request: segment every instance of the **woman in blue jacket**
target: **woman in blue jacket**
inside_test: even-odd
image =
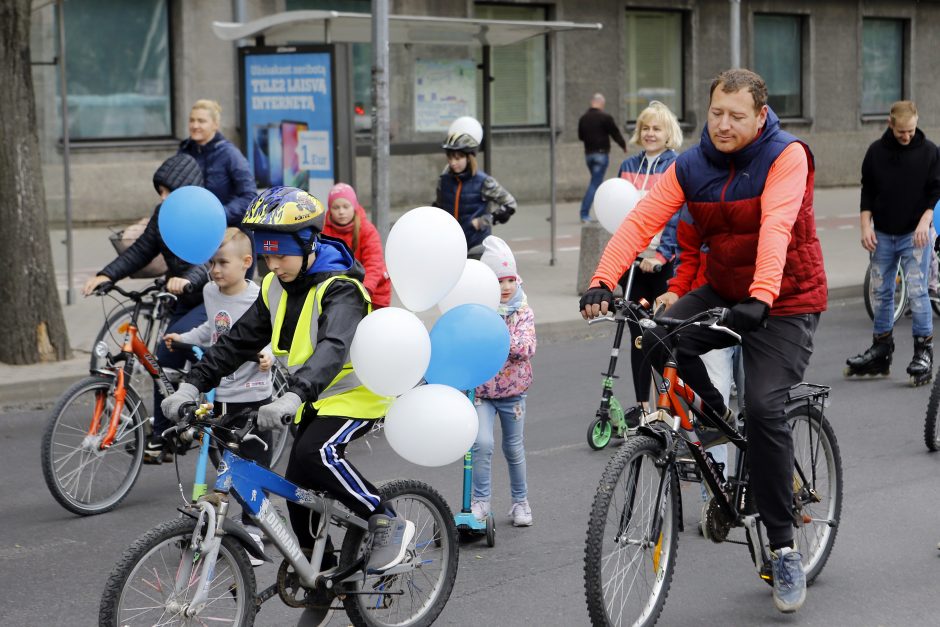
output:
[[[189,138],[181,142],[178,152],[192,156],[200,166],[205,182],[204,186],[216,195],[224,207],[228,226],[239,226],[248,206],[257,194],[255,181],[247,160],[235,145],[230,142],[219,132],[221,117],[221,107],[216,101],[201,99],[193,105],[189,118]]]
[[[618,172],[619,177],[628,181],[640,192],[641,197],[654,187],[662,173],[672,164],[678,155],[675,149],[679,148],[683,142],[682,132],[675,115],[662,102],[653,101],[639,114],[634,132],[629,143],[641,147],[641,151],[623,161]],[[634,271],[630,294],[625,293],[629,272],[620,279],[620,284],[627,298],[634,301],[643,298],[652,303],[660,295],[667,291],[667,282],[673,275],[678,253],[676,232],[679,216],[678,211],[669,221],[663,231],[637,259],[639,271]],[[648,407],[651,373],[649,363],[643,363],[643,352],[636,347],[636,339],[642,332],[636,324],[630,324],[632,373],[637,401]]]

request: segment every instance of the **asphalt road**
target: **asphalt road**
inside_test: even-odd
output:
[[[909,389],[903,371],[912,354],[909,319],[898,324],[895,374],[889,380],[845,381],[841,376],[844,359],[866,347],[872,330],[859,300],[838,303],[823,317],[807,379],[833,386],[832,405],[827,411],[841,446],[845,480],[843,516],[833,554],[799,614],[785,616],[774,611],[769,588],[756,577],[744,547],[731,544],[714,545],[694,532],[699,510],[698,485],[683,486],[687,531],[680,535],[677,568],[660,625],[701,624],[744,625],[936,625],[937,572],[940,567],[940,479],[940,455],[928,454],[923,443],[923,419],[930,387]],[[605,330],[592,339],[540,345],[535,363],[536,381],[529,394],[526,439],[530,493],[535,525],[527,529],[513,529],[505,515],[511,505],[504,462],[494,459],[494,510],[497,514],[497,540],[495,549],[478,542],[461,547],[458,581],[438,625],[585,625],[588,621],[583,592],[582,561],[589,506],[610,451],[592,452],[585,443],[585,431],[595,409],[610,341]],[[160,521],[175,517],[175,507],[181,502],[173,466],[147,467],[128,499],[114,513],[79,519],[60,508],[51,498],[41,476],[39,445],[47,416],[39,401],[33,406],[0,409],[0,458],[3,470],[0,517],[0,625],[95,625],[98,601],[110,568],[133,539]],[[397,457],[382,440],[370,438],[370,446],[359,445],[351,455],[370,478],[414,477],[430,482],[447,497],[453,507],[459,507],[461,472],[458,463],[441,469],[415,468]],[[258,625],[292,625],[298,615],[275,599],[264,605],[257,619]],[[260,588],[274,580],[272,567],[257,569]],[[192,455],[180,465],[184,481],[192,478]],[[339,611],[330,624],[347,625],[346,615]]]

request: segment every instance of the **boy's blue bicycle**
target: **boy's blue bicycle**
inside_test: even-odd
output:
[[[175,430],[196,429],[218,442],[223,452],[213,490],[181,510],[183,517],[161,524],[139,538],[124,554],[109,577],[99,608],[99,626],[174,624],[252,625],[262,603],[277,594],[290,607],[330,607],[338,599],[354,626],[426,626],[434,622],[448,600],[456,578],[458,562],[457,533],[450,508],[434,488],[414,480],[395,480],[379,486],[383,498],[394,510],[415,524],[416,532],[401,563],[378,575],[363,571],[370,540],[367,521],[349,512],[327,495],[297,486],[277,474],[237,455],[239,443],[260,437],[254,434],[254,414],[240,430],[226,427],[227,418],[197,417],[194,406]],[[283,555],[274,585],[256,593],[256,578],[248,556],[271,561],[239,523],[227,517],[231,494]],[[311,554],[302,551],[293,532],[267,497],[273,493],[321,514]],[[336,538],[339,528],[344,530],[338,566],[323,568],[330,530]]]

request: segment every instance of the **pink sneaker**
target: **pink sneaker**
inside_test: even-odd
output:
[[[531,526],[533,522],[531,510],[527,500],[513,503],[509,516],[511,517],[513,526]]]

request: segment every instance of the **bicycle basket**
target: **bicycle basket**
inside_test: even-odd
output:
[[[119,231],[113,231],[109,238],[109,240],[116,251],[120,255],[132,245],[143,232],[150,218],[147,217]],[[167,265],[162,255],[158,255],[146,266],[137,272],[130,275],[130,278],[137,279],[146,279],[159,277],[165,275],[167,271]]]

